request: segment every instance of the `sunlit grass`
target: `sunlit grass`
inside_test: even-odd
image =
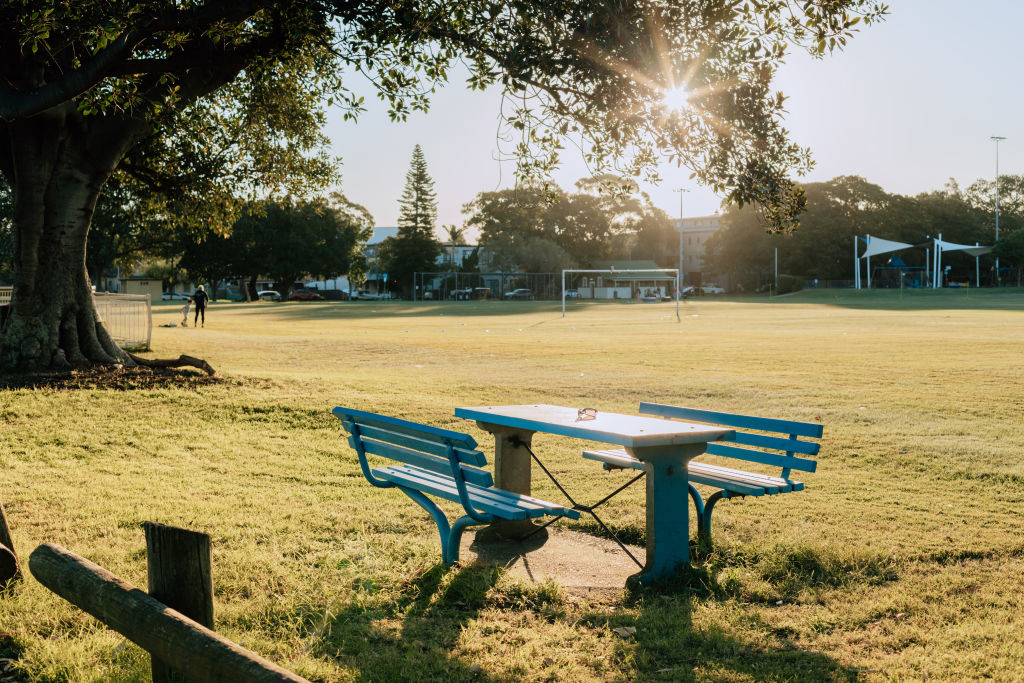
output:
[[[644,679],[759,680],[1016,678],[1024,666],[1024,542],[1021,535],[1024,471],[1020,361],[1024,340],[1024,294],[1017,292],[818,292],[771,300],[702,299],[683,305],[678,323],[673,305],[575,304],[563,320],[558,304],[493,302],[439,304],[359,303],[214,303],[204,328],[154,328],[154,356],[194,355],[207,359],[226,379],[216,386],[141,390],[8,390],[0,393],[0,492],[22,561],[39,542],[58,543],[145,587],[144,520],[204,530],[213,536],[217,631],[314,680],[399,679]],[[329,409],[336,405],[359,407],[473,433],[490,452],[488,436],[452,414],[461,405],[542,402],[634,413],[641,399],[813,421],[826,425],[818,473],[805,475],[806,492],[753,501],[722,502],[715,512],[716,552],[697,568],[705,588],[664,595],[583,598],[550,585],[528,586],[492,568],[440,568],[436,532],[425,513],[393,492],[375,492],[363,479]],[[148,660],[138,649],[30,580],[0,600],[0,650],[28,680],[147,680]],[[620,480],[579,456],[580,442],[539,435],[534,442],[548,463],[586,500]],[[642,493],[634,490],[608,507],[606,518],[631,538],[643,539]],[[155,324],[176,321],[178,304],[156,305]],[[537,494],[558,501],[558,490],[538,480]],[[624,638],[612,630],[624,626],[638,629]]]

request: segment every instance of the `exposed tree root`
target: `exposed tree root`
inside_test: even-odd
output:
[[[176,359],[148,359],[126,352],[128,357],[140,366],[152,368],[167,368],[194,367],[204,371],[211,377],[215,375],[216,371],[205,360],[185,355],[181,355]]]

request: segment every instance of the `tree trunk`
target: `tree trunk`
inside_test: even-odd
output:
[[[9,137],[0,144],[0,163],[14,191],[14,285],[10,314],[0,337],[0,370],[43,371],[102,364],[132,364],[126,355],[111,339],[94,310],[91,285],[85,263],[86,241],[98,195],[121,157],[143,132],[145,124],[121,118],[82,115],[70,103],[0,128]]]

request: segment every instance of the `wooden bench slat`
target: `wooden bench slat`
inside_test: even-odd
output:
[[[823,433],[823,426],[819,424],[743,415],[705,410],[671,405],[641,402],[639,409],[641,413],[701,422],[711,422],[715,424],[741,428],[776,432],[820,439]]]
[[[817,462],[812,460],[736,447],[713,442],[709,444],[706,452],[711,455],[715,455],[768,465],[810,472],[816,471]]]
[[[361,436],[399,445],[441,457],[447,462],[448,454],[448,446],[441,442],[424,439],[391,429],[385,429],[374,425],[354,423],[350,421],[344,421],[345,427],[351,431],[351,425],[358,424],[359,430]],[[456,447],[455,451],[460,462],[479,467],[487,465],[486,456],[480,450],[470,450]]]
[[[394,459],[412,465],[450,476],[452,469],[448,459],[419,452],[400,446],[390,444],[367,438],[362,438],[361,443],[365,452],[375,455]],[[460,465],[466,481],[481,486],[493,486],[493,477],[489,472],[465,465]],[[349,440],[353,448],[357,448],[356,437],[350,435]]]
[[[444,429],[400,419],[348,408],[337,407],[332,410],[333,414],[343,421],[353,421],[357,423],[382,427],[389,430],[406,433],[418,438],[431,439],[443,443],[445,439],[449,440],[455,445],[471,450],[476,449],[478,445],[473,437],[467,434]]]

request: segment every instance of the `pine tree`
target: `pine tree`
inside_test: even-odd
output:
[[[406,184],[399,203],[401,209],[398,223],[400,236],[404,230],[407,235],[417,234],[433,236],[433,231],[437,218],[436,194],[434,190],[434,182],[428,173],[426,161],[421,147],[417,144],[414,148],[409,170],[406,175]]]
[[[406,185],[400,200],[397,237],[387,239],[381,247],[380,260],[381,268],[389,274],[389,285],[392,281],[402,292],[404,297],[411,298],[414,284],[414,273],[437,271],[436,260],[441,251],[441,244],[433,232],[437,217],[436,195],[433,180],[427,171],[427,166],[421,147],[417,144],[414,149],[410,167],[406,177]]]

